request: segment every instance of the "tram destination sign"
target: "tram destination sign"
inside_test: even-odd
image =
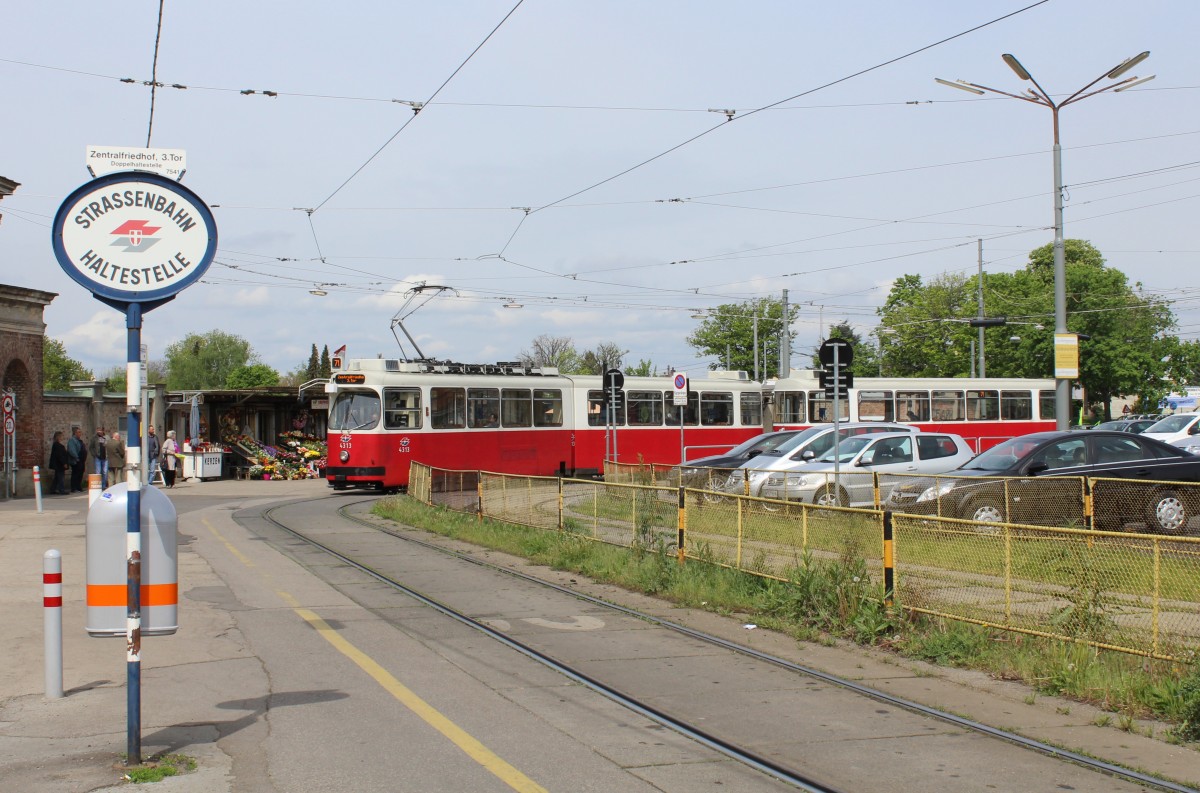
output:
[[[102,176],[74,190],[58,209],[51,231],[55,256],[66,274],[102,299],[126,303],[146,303],[169,298],[203,276],[215,256],[218,232],[211,211],[198,196],[173,180],[153,173],[129,171]]]

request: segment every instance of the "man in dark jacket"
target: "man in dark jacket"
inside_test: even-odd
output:
[[[64,476],[70,467],[66,448],[63,443],[63,431],[56,431],[53,436],[51,451],[49,461],[49,467],[54,473],[52,493],[58,495],[67,495]]]
[[[77,426],[73,428],[73,433],[67,444],[67,454],[71,469],[70,488],[72,492],[82,492],[82,482],[86,458],[88,454],[86,444],[83,439],[82,428]]]
[[[122,440],[119,432],[114,431],[106,445],[106,449],[109,466],[109,476],[112,485],[119,484],[125,478],[126,454],[126,446]]]
[[[100,483],[102,489],[107,487],[107,456],[106,449],[107,437],[103,426],[97,428],[96,433],[89,442],[88,451],[94,462],[95,472],[101,478]]]

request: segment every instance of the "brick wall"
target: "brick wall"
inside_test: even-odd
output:
[[[17,406],[16,421],[16,464],[20,470],[16,478],[16,496],[32,496],[32,477],[27,472],[35,465],[45,465],[48,455],[49,439],[44,437],[44,426],[42,391],[42,367],[44,330],[43,311],[56,294],[0,284],[0,388],[13,391]]]

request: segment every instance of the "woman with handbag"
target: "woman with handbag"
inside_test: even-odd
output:
[[[161,466],[166,487],[173,488],[177,469],[180,461],[178,456],[179,447],[175,439],[176,435],[175,430],[167,431],[166,437],[161,446]]]

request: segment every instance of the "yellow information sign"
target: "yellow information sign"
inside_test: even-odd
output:
[[[1069,333],[1055,333],[1055,368],[1054,377],[1063,379],[1079,377],[1079,344],[1077,334]]]

